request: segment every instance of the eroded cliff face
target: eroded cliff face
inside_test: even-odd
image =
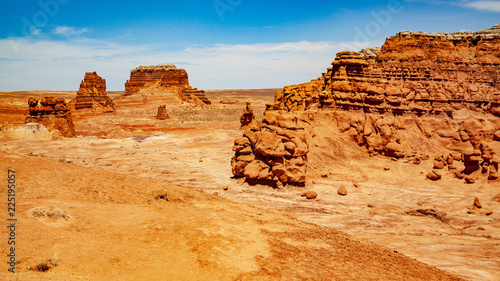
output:
[[[106,93],[106,80],[102,78],[95,72],[86,72],[84,79],[81,83],[74,104],[75,110],[86,109],[91,109],[96,112],[100,112],[109,113],[115,112],[115,108],[114,104],[112,100]]]
[[[160,89],[162,91],[175,92],[182,101],[197,104],[211,104],[203,90],[199,90],[190,86],[187,72],[183,69],[178,69],[174,64],[162,64],[164,65],[142,66],[138,67],[131,71],[130,79],[125,84],[125,91],[124,96],[129,96],[144,91],[150,88]]]
[[[456,176],[486,174],[490,180],[498,180],[498,165],[500,161],[500,96],[500,24],[490,29],[477,32],[440,33],[434,34],[404,31],[388,39],[380,49],[372,48],[358,53],[350,51],[340,52],[322,77],[307,83],[283,87],[283,92],[276,93],[274,104],[268,106],[268,110],[303,111],[317,114],[318,110],[332,119],[329,125],[344,137],[366,148],[371,155],[379,154],[397,158],[409,158],[416,163],[432,154],[437,159],[444,159],[451,153],[466,164],[466,169],[459,171]],[[312,127],[324,128],[325,124],[316,124]]]
[[[25,123],[38,123],[43,125],[54,135],[59,135],[65,137],[76,137],[72,116],[70,111],[68,108],[64,98],[46,97],[40,100],[37,98],[30,98],[28,101],[29,109],[29,113],[25,119]]]

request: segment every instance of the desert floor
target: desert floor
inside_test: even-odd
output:
[[[120,97],[120,93],[110,93],[116,104],[116,114],[73,112],[77,138],[56,138],[52,140],[0,139],[1,179],[6,183],[8,168],[15,170],[17,175],[17,275],[8,274],[6,262],[0,263],[0,279],[19,280],[274,280],[450,280],[458,278],[469,280],[500,280],[500,184],[481,181],[469,186],[451,176],[435,183],[424,178],[433,165],[431,159],[415,165],[406,161],[394,161],[385,157],[369,157],[363,150],[336,136],[334,141],[322,141],[311,145],[332,153],[313,156],[306,188],[288,187],[277,189],[265,186],[251,186],[239,179],[232,178],[230,162],[234,140],[243,134],[238,121],[247,101],[251,102],[257,119],[261,119],[266,103],[272,103],[275,89],[263,90],[208,91],[207,96],[214,104],[203,109],[176,104],[169,98],[156,98],[145,101],[142,97]],[[69,102],[76,92],[2,92],[0,96],[0,128],[22,125],[27,112],[27,97],[47,95],[64,96]],[[171,120],[155,120],[156,109],[160,103],[166,104]],[[7,214],[6,185],[2,183],[1,217],[4,224]],[[8,233],[3,226],[0,254],[6,260]],[[52,259],[58,264],[45,272],[36,271],[36,266]],[[475,214],[466,214],[477,196],[483,207]],[[310,188],[318,193],[317,199],[309,200],[299,195]],[[347,196],[337,195],[337,188],[343,184],[347,189]],[[327,140],[332,132],[317,132],[320,139]],[[153,197],[166,192],[169,201]],[[426,215],[416,216],[417,210],[427,210]]]

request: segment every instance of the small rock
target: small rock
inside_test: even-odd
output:
[[[464,173],[463,175],[460,171],[456,171],[455,174],[455,176],[459,179],[463,179],[464,177]]]
[[[456,167],[453,165],[448,165],[448,170],[456,170]]]
[[[318,195],[315,191],[311,190],[309,190],[308,192],[307,190],[306,197],[308,199],[315,199]]]
[[[307,195],[307,191],[303,191],[301,194],[301,197],[305,197]]]
[[[337,191],[339,195],[344,196],[345,196],[347,195],[347,191],[345,186],[343,185],[339,187]]]
[[[469,148],[465,149],[463,154],[466,156],[470,156],[474,155],[474,149],[472,148]]]
[[[435,181],[441,179],[441,174],[436,171],[432,171],[430,172],[425,176],[429,179]]]
[[[490,170],[490,172],[488,176],[488,180],[494,181],[500,179],[500,174],[498,172]]]
[[[161,172],[163,173],[161,174],[169,174],[169,171],[165,170]]]
[[[454,156],[452,154],[448,154],[450,155],[447,155],[446,160],[446,162],[448,165],[452,165],[454,161]]]
[[[475,196],[474,202],[474,206],[478,208],[482,208],[482,206],[478,198],[476,197]]]
[[[213,194],[214,196],[218,196],[219,195],[218,192],[214,192]]]
[[[387,167],[384,168],[385,171],[389,171],[391,169]]]
[[[475,183],[475,179],[470,176],[467,176],[464,178],[466,183],[469,184],[473,184]]]
[[[491,210],[489,210],[485,212],[486,217],[487,216],[491,216],[489,215],[493,214],[493,211]]]
[[[224,186],[223,189],[225,191],[229,190],[228,189],[228,186]]]
[[[443,169],[444,167],[444,162],[442,161],[434,161],[434,168],[439,169]]]
[[[203,162],[203,159],[201,158],[200,157],[199,162]]]
[[[472,205],[470,206],[468,206],[467,209],[468,209],[467,214],[478,215],[479,213],[476,207]]]
[[[478,227],[477,230],[485,231],[484,230],[486,229],[483,227]]]
[[[416,164],[417,165],[421,163],[422,161],[419,157],[415,157],[413,160],[413,164]]]
[[[154,199],[164,199],[165,201],[169,201],[169,199],[167,197],[167,193],[163,193],[165,194],[159,194],[154,196]]]

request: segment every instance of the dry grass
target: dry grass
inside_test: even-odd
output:
[[[36,207],[31,209],[27,211],[27,215],[30,217],[42,219],[59,220],[66,220],[66,221],[71,219],[70,215],[65,211],[57,207],[53,206],[49,207],[41,206],[40,207]]]

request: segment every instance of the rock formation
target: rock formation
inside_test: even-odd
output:
[[[54,134],[66,137],[76,137],[72,116],[63,98],[46,97],[40,100],[37,98],[29,98],[28,102],[29,108],[29,113],[25,119],[25,123],[38,123],[43,125]]]
[[[420,32],[401,32],[387,40],[380,49],[364,49],[361,54],[350,51],[340,52],[322,77],[303,84],[283,87],[283,92],[276,92],[274,104],[266,106],[268,111],[310,112],[316,114],[320,112],[329,112],[332,126],[361,146],[365,146],[370,154],[380,154],[395,158],[408,158],[418,164],[422,160],[419,155],[438,152],[461,154],[465,169],[456,173],[471,178],[481,173],[486,174],[490,180],[498,180],[498,164],[500,160],[500,131],[500,24],[490,29],[473,33],[469,32],[428,34]],[[448,165],[450,170],[456,169],[443,158],[436,162],[436,168],[441,169]],[[442,174],[434,170],[427,176],[436,181]]]
[[[92,109],[93,111],[100,112],[108,113],[115,112],[115,107],[113,102],[106,93],[106,80],[101,78],[96,72],[87,72],[85,75],[84,80],[81,82],[74,105],[76,110],[85,109]]]
[[[252,121],[244,132],[243,137],[236,139],[233,148],[235,155],[232,159],[232,172],[235,177],[245,177],[248,182],[253,183],[265,183],[271,185],[291,184],[300,186],[305,184],[307,167],[307,153],[309,149],[307,138],[311,133],[310,126],[313,116],[307,112],[297,112],[291,113],[284,111],[266,111],[264,116],[262,122]]]
[[[302,110],[309,109],[311,105],[316,104],[319,100],[319,93],[324,85],[322,79],[315,79],[310,82],[297,85],[285,86],[282,93],[278,91],[275,95],[275,100],[272,109],[277,110],[285,110],[289,111]],[[272,108],[269,105],[268,108]]]
[[[500,72],[500,24],[490,29],[474,33],[430,34],[419,32],[402,32],[386,40],[379,53],[374,57],[365,53],[363,58],[359,53],[347,51],[340,52],[332,65],[320,79],[301,85],[301,87],[315,89],[313,93],[304,95],[290,93],[288,99],[284,93],[281,99],[278,95],[273,108],[293,110],[307,110],[308,99],[319,94],[319,106],[349,109],[359,109],[365,112],[382,112],[391,111],[397,113],[410,112],[420,114],[430,113],[435,114],[445,113],[450,115],[453,110],[466,109],[500,116],[500,86],[499,82]],[[296,87],[296,85],[284,87],[285,93]],[[318,89],[317,84],[324,86]]]
[[[254,115],[250,102],[247,102],[246,105],[244,112],[240,118],[241,127],[243,128],[244,127],[249,125],[254,119]]]
[[[136,94],[141,90],[153,87],[159,87],[162,91],[175,92],[182,101],[197,104],[212,104],[205,95],[204,91],[193,88],[189,85],[187,70],[177,68],[174,64],[162,64],[164,65],[142,66],[138,67],[131,71],[130,79],[125,84],[125,91],[124,96]]]
[[[166,110],[166,105],[161,105],[158,107],[158,111],[156,117],[159,120],[165,120],[170,118]]]

